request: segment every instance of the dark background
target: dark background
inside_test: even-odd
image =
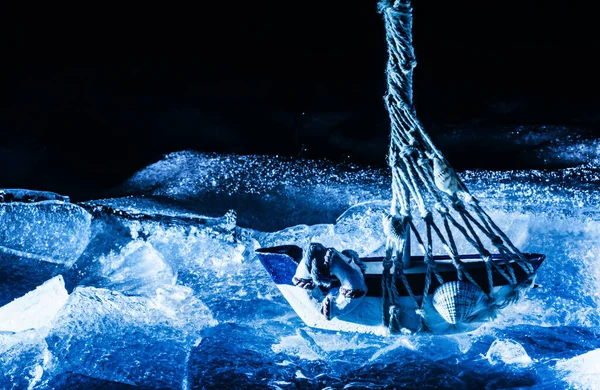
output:
[[[329,159],[384,166],[389,122],[383,106],[386,52],[382,19],[375,1],[324,1],[224,2],[211,5],[197,2],[191,7],[159,6],[85,5],[58,9],[56,4],[6,13],[1,84],[0,139],[0,187],[21,187],[62,192],[80,198],[93,195],[96,190],[116,185],[163,154],[184,149],[215,152],[262,153]],[[414,88],[418,115],[435,141],[460,127],[477,128],[481,133],[500,127],[509,131],[520,125],[555,125],[584,127],[595,133],[600,128],[598,30],[593,3],[513,1],[474,1],[432,2],[414,1],[414,41],[418,63],[415,73]],[[439,146],[457,169],[495,169],[538,168],[534,162],[508,158],[489,158],[491,145],[469,151],[443,146]]]

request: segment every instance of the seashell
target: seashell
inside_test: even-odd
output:
[[[442,160],[436,157],[434,161],[433,173],[436,186],[442,191],[452,196],[454,194],[458,191],[458,182],[456,174],[452,168]]]
[[[465,320],[473,313],[476,306],[479,301],[484,295],[481,289],[471,283],[460,281],[452,281],[443,284],[436,289],[433,296],[433,305],[445,321],[451,324],[457,324]]]
[[[386,236],[392,238],[397,242],[403,242],[406,238],[406,225],[405,218],[394,215],[385,214],[383,217],[383,229]]]

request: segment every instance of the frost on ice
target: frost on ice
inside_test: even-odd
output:
[[[528,366],[533,362],[521,344],[511,340],[495,340],[490,347],[486,355],[486,357],[490,364],[495,365],[501,363],[506,364],[510,364],[518,366]]]
[[[54,366],[61,372],[72,372],[87,376],[134,385],[151,386],[170,388],[180,387],[184,379],[188,355],[191,347],[199,341],[199,332],[204,326],[216,325],[210,313],[202,303],[190,296],[190,290],[183,287],[174,287],[170,290],[166,290],[162,298],[133,297],[105,289],[90,287],[78,287],[71,295],[69,301],[59,314],[47,339],[49,349],[54,359]],[[168,311],[163,308],[164,299],[169,300]]]
[[[565,376],[562,379],[568,383],[572,387],[580,389],[592,389],[600,387],[600,349],[596,349],[586,353],[572,358],[559,361],[555,367],[558,371]]]
[[[44,371],[44,367],[48,364],[50,357],[45,340],[39,333],[34,330],[27,330],[19,333],[6,333],[0,332],[0,388],[17,389],[25,389],[32,388],[41,381]]]
[[[3,192],[5,202],[0,205],[0,325],[0,388],[96,388],[225,386],[233,384],[288,388],[392,387],[400,382],[412,388],[445,383],[449,386],[478,388],[515,387],[565,380],[575,388],[595,383],[594,353],[600,346],[598,339],[599,269],[600,196],[594,185],[600,176],[588,167],[552,172],[466,172],[463,177],[471,190],[495,210],[493,217],[526,251],[547,253],[549,259],[527,299],[487,326],[455,343],[450,338],[406,335],[396,339],[306,329],[254,256],[257,247],[292,243],[304,246],[315,240],[340,249],[355,249],[362,257],[382,254],[381,214],[389,210],[389,177],[376,170],[252,156],[218,156],[179,152],[137,174],[120,189],[122,197],[72,204],[66,197],[30,192]],[[547,367],[559,359],[556,369]]]
[[[18,298],[2,307],[0,307],[0,332],[20,332],[29,329],[35,329],[39,330],[48,329],[57,313],[66,303],[68,298],[68,294],[65,288],[63,279],[60,275],[51,279],[22,297]]]
[[[49,200],[32,203],[17,201],[9,203],[0,203],[0,260],[2,264],[0,268],[0,306],[24,294],[53,277],[70,268],[84,251],[90,239],[91,229],[91,215],[79,206],[59,200]],[[7,190],[2,193],[7,196]]]

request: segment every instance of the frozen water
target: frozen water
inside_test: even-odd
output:
[[[7,389],[31,389],[39,383],[50,358],[46,343],[43,337],[39,333],[34,330],[29,330],[18,333],[8,333],[0,332],[0,388]]]
[[[136,240],[126,245],[122,250],[117,253],[111,253],[107,256],[101,257],[98,261],[102,268],[100,274],[105,278],[96,285],[116,291],[120,291],[128,295],[151,295],[155,293],[157,289],[164,285],[170,286],[175,284],[176,279],[171,268],[164,260],[158,251],[157,251],[148,243],[140,240]]]
[[[66,202],[70,201],[69,197],[52,192],[44,191],[38,191],[23,189],[0,189],[0,202],[38,202],[48,200],[56,200]]]
[[[0,203],[0,250],[7,254],[25,257],[37,261],[41,261],[69,266],[77,259],[87,244],[89,236],[90,215],[83,209],[76,205],[61,201],[42,201],[33,203],[13,202],[9,203]]]
[[[115,291],[91,287],[78,287],[70,296],[68,303],[60,312],[47,339],[49,349],[53,356],[54,373],[71,372],[95,378],[133,385],[173,388],[180,388],[185,378],[186,366],[190,348],[200,341],[199,331],[204,327],[216,324],[207,308],[199,301],[191,296],[189,289],[178,287],[162,290],[153,298],[127,296]]]
[[[559,361],[556,365],[556,369],[560,372],[566,374],[563,379],[571,386],[578,389],[594,389],[600,387],[600,349],[596,349],[570,359]]]
[[[600,192],[600,170],[591,165],[552,171],[466,172],[461,175],[472,192],[521,249],[548,255],[535,281],[539,286],[529,292],[525,300],[502,311],[497,320],[470,333],[448,336],[423,334],[382,337],[307,328],[281,295],[253,253],[257,247],[293,243],[304,247],[314,240],[339,249],[354,249],[362,256],[380,255],[384,249],[381,215],[389,210],[390,176],[384,171],[351,165],[263,156],[208,155],[181,151],[140,171],[118,189],[114,198],[72,204],[65,198],[12,198],[0,206],[1,261],[0,298],[2,306],[29,292],[44,304],[45,319],[26,315],[21,326],[0,334],[0,387],[5,388],[261,388],[537,388],[592,388],[598,383],[595,362],[600,345]],[[19,316],[16,309],[7,310],[9,321]],[[51,293],[67,300],[61,308]],[[34,290],[48,280],[48,292]],[[65,280],[65,291],[58,287],[59,275]]]
[[[512,364],[520,366],[528,366],[533,362],[525,350],[522,345],[511,340],[495,340],[490,347],[486,355],[487,360],[493,365],[502,363],[507,364]]]
[[[9,332],[20,332],[29,329],[36,329],[41,331],[49,328],[53,319],[57,313],[67,301],[68,297],[68,293],[65,289],[63,277],[59,275],[46,282],[34,290],[0,308],[0,331]]]
[[[326,162],[268,156],[248,156],[205,154],[180,152],[171,154],[164,159],[140,171],[124,184],[122,190],[124,194],[144,195],[168,199],[168,203],[183,206],[198,213],[212,216],[221,215],[231,208],[237,210],[239,225],[267,231],[274,231],[300,224],[312,225],[332,221],[349,206],[366,199],[388,199],[389,185],[381,170],[364,170],[352,164],[334,165]]]
[[[47,280],[70,268],[84,251],[90,239],[91,215],[82,208],[63,200],[42,200],[31,203],[31,199],[35,200],[58,197],[43,193],[22,190],[15,195],[11,192],[4,192],[5,197],[11,193],[16,201],[0,204],[0,306],[5,304],[33,289]],[[21,192],[28,193],[27,202]]]

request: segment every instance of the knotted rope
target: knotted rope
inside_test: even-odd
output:
[[[384,323],[391,327],[398,322],[394,317],[399,296],[396,286],[397,279],[401,280],[412,299],[416,310],[423,314],[423,305],[429,292],[432,275],[441,285],[444,281],[438,271],[433,256],[435,238],[449,256],[456,270],[458,279],[478,285],[464,266],[453,235],[459,234],[474,248],[485,262],[490,294],[494,286],[492,273],[494,269],[513,287],[517,287],[517,280],[510,262],[517,262],[529,276],[534,272],[533,268],[502,230],[498,227],[471,194],[441,153],[435,146],[418,121],[412,99],[412,82],[413,70],[416,64],[412,41],[412,8],[409,0],[383,0],[378,5],[384,19],[388,52],[387,73],[387,93],[384,99],[390,117],[391,131],[388,164],[392,172],[392,192],[391,215],[384,219],[384,226],[387,236],[383,276]],[[404,251],[411,251],[407,244],[412,235],[415,239],[427,265],[425,287],[420,301],[410,287],[404,273]],[[494,261],[482,238],[486,238],[497,250],[506,266],[506,271]],[[411,211],[415,206],[426,226],[425,235],[420,234],[412,220]]]

